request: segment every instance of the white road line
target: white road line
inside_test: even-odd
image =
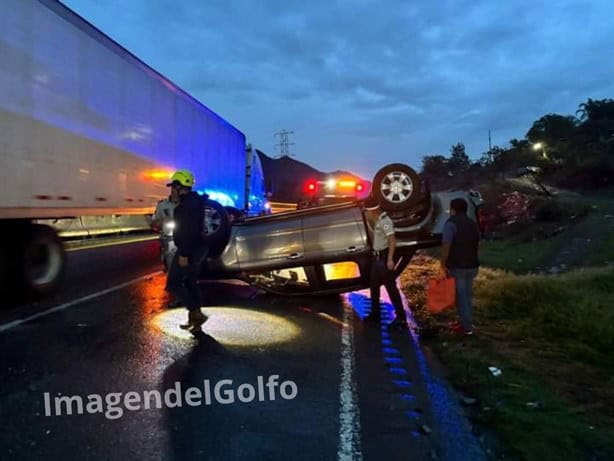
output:
[[[161,274],[163,271],[158,271],[140,277],[121,284],[75,300],[54,307],[44,311],[22,319],[15,320],[6,324],[0,325],[0,333],[1,333],[17,326],[30,321],[50,314],[102,296],[155,276]]]
[[[355,362],[353,344],[353,309],[350,303],[345,298],[344,307],[341,349],[341,372],[340,395],[340,416],[339,443],[337,457],[338,461],[362,461],[360,418],[359,408],[357,404],[357,386],[354,375]]]

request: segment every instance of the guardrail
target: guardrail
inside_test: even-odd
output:
[[[270,202],[271,206],[272,213],[277,213],[287,211],[292,211],[297,209],[297,204],[295,203],[281,202]]]

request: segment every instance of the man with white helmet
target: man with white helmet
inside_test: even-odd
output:
[[[188,313],[188,322],[179,326],[194,333],[200,331],[201,326],[207,319],[200,309],[202,304],[200,290],[197,283],[202,263],[208,253],[208,248],[203,241],[204,209],[202,197],[191,189],[195,182],[193,174],[187,170],[179,170],[174,173],[168,186],[175,189],[179,197],[179,204],[174,211],[174,226],[173,236],[177,251],[169,273],[169,277],[176,277],[180,282],[180,288],[181,298],[185,303]]]

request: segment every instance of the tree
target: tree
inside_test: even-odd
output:
[[[535,121],[527,133],[526,136],[531,143],[544,143],[548,146],[552,147],[559,143],[572,137],[578,124],[577,118],[572,116],[565,116],[551,113],[541,117],[539,120]]]
[[[614,99],[593,100],[590,97],[587,102],[580,104],[576,114],[580,114],[580,120],[584,122],[586,121],[607,120],[614,120]]]
[[[586,142],[609,142],[614,136],[614,99],[593,100],[589,98],[587,102],[580,104],[576,113],[580,115],[580,119],[582,123],[580,127],[580,137]]]
[[[447,176],[448,170],[448,160],[444,156],[440,155],[435,155],[431,156],[425,156],[422,161],[422,174],[430,179],[434,179],[441,178]]]
[[[463,143],[460,142],[452,146],[451,151],[451,156],[448,162],[449,169],[454,175],[467,171],[470,167],[471,163],[469,158],[465,151],[465,147]]]

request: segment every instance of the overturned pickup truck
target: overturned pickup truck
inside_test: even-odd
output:
[[[291,295],[342,293],[367,288],[371,258],[371,248],[361,200],[347,203],[305,209],[246,219],[228,214],[227,210],[215,202],[210,202],[206,207],[206,226],[212,251],[202,271],[202,279],[239,279],[273,293]],[[404,270],[417,250],[441,245],[442,229],[449,215],[449,204],[453,198],[464,198],[468,203],[468,216],[477,221],[482,199],[477,192],[452,192],[432,193],[413,169],[403,164],[391,164],[382,168],[374,177],[371,193],[379,199],[382,208],[394,220],[397,243],[395,271],[397,276]]]

